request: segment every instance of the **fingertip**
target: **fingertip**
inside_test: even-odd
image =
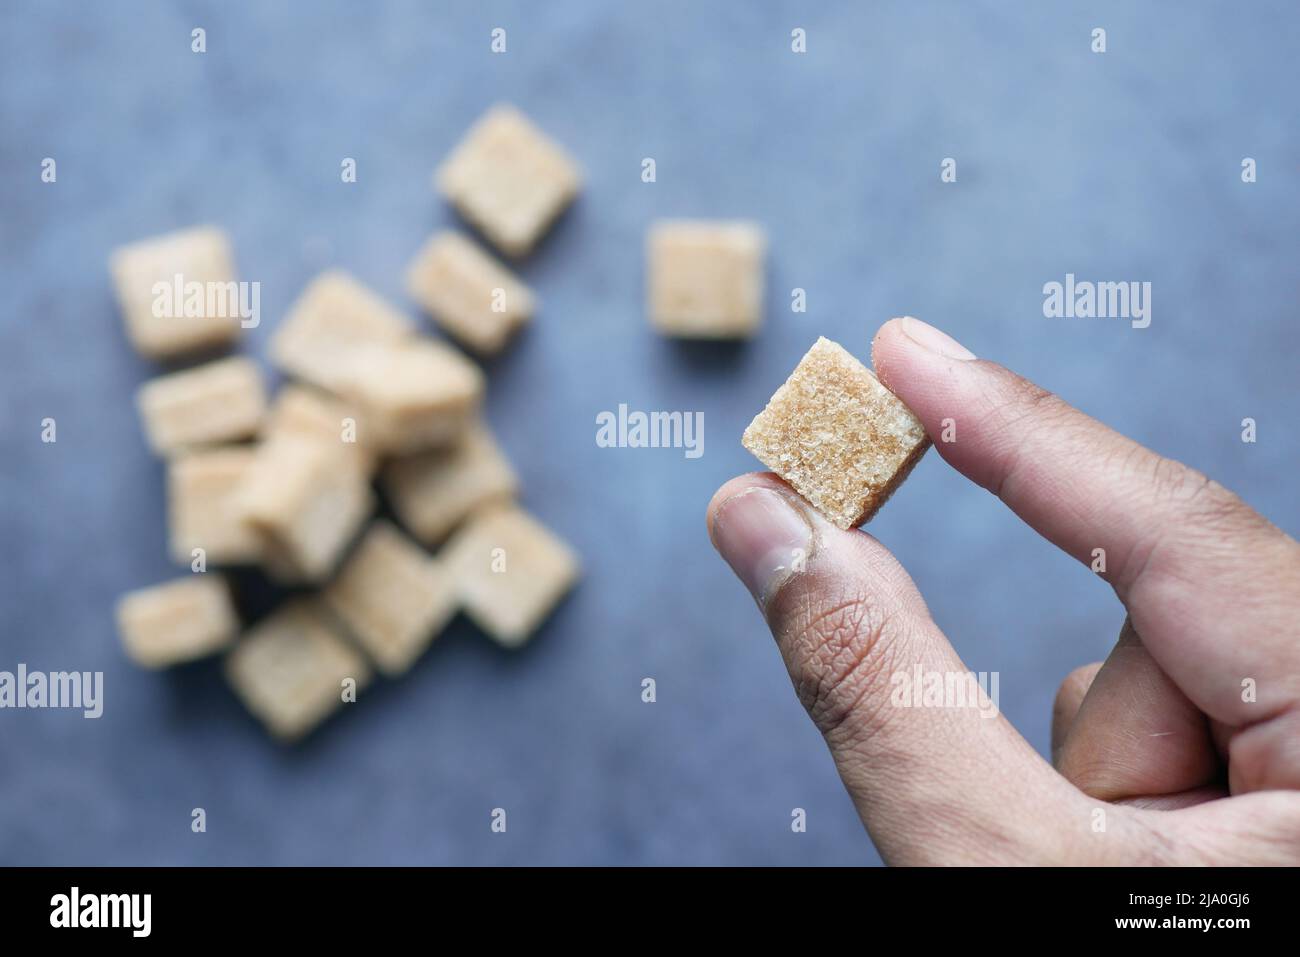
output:
[[[917,348],[914,342],[909,338],[904,329],[904,317],[897,317],[889,320],[880,327],[872,341],[871,355],[874,372],[879,380],[894,392],[898,392],[895,382],[906,382],[910,351]]]
[[[914,317],[905,316],[891,320],[882,327],[873,341],[872,354],[873,362],[878,378],[901,397],[904,391],[915,391],[927,376],[952,369],[953,365],[974,362],[977,356],[947,333]]]
[[[872,339],[871,352],[873,366],[879,371],[881,359],[889,356],[899,336],[906,338],[901,329],[902,317],[895,317],[882,324]]]
[[[715,542],[714,527],[717,515],[723,505],[731,499],[757,487],[763,487],[789,491],[789,486],[772,472],[752,472],[737,476],[727,481],[713,495],[706,509],[706,524],[710,540]]]
[[[1076,668],[1069,673],[1059,686],[1053,703],[1051,723],[1051,752],[1055,763],[1071,726],[1092,683],[1103,664],[1098,661]]]

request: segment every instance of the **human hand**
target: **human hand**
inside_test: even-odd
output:
[[[826,739],[840,774],[883,859],[890,864],[1288,864],[1300,863],[1300,545],[1218,484],[1123,437],[1013,373],[974,356],[944,334],[914,319],[895,319],[878,331],[872,349],[876,374],[921,419],[947,463],[993,493],[1043,536],[1090,567],[1097,548],[1106,550],[1106,579],[1129,614],[1108,661],[1071,672],[1058,691],[1052,723],[1053,769],[1004,718],[975,707],[891,708],[891,676],[903,672],[958,674],[968,671],[932,619],[914,583],[885,547],[865,531],[836,529],[770,472],[733,478],[716,493],[707,512],[711,540],[755,597],[777,641],[799,697]],[[937,441],[947,417],[957,421],[958,441]]]

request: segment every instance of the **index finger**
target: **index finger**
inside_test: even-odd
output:
[[[944,333],[912,318],[887,322],[873,341],[873,358],[878,376],[920,417],[941,456],[963,474],[995,494],[1029,525],[1075,558],[1091,566],[1099,553],[1105,556],[1104,578],[1113,585],[1152,655],[1196,705],[1216,719],[1235,726],[1265,720],[1295,706],[1300,697],[1300,647],[1292,624],[1276,607],[1300,607],[1300,546],[1222,487],[1180,463],[1162,457],[1097,422],[1050,393],[993,362],[977,359]],[[1267,674],[1288,676],[1290,681],[1259,681],[1256,701],[1243,701],[1242,680]]]

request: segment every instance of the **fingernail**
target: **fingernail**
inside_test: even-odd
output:
[[[975,355],[947,334],[932,326],[916,318],[908,316],[900,320],[901,328],[908,337],[927,350],[955,360],[968,361],[976,359]]]
[[[813,539],[811,526],[803,514],[786,495],[768,488],[753,487],[726,500],[716,510],[712,528],[714,545],[763,608],[778,587],[793,574],[802,569],[812,550]]]

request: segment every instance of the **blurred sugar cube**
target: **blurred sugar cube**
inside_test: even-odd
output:
[[[509,257],[521,257],[530,252],[560,213],[574,200],[581,186],[581,175],[575,163],[562,148],[543,133],[516,108],[503,104],[495,106],[476,122],[435,174],[435,184],[444,197],[498,249]]]

